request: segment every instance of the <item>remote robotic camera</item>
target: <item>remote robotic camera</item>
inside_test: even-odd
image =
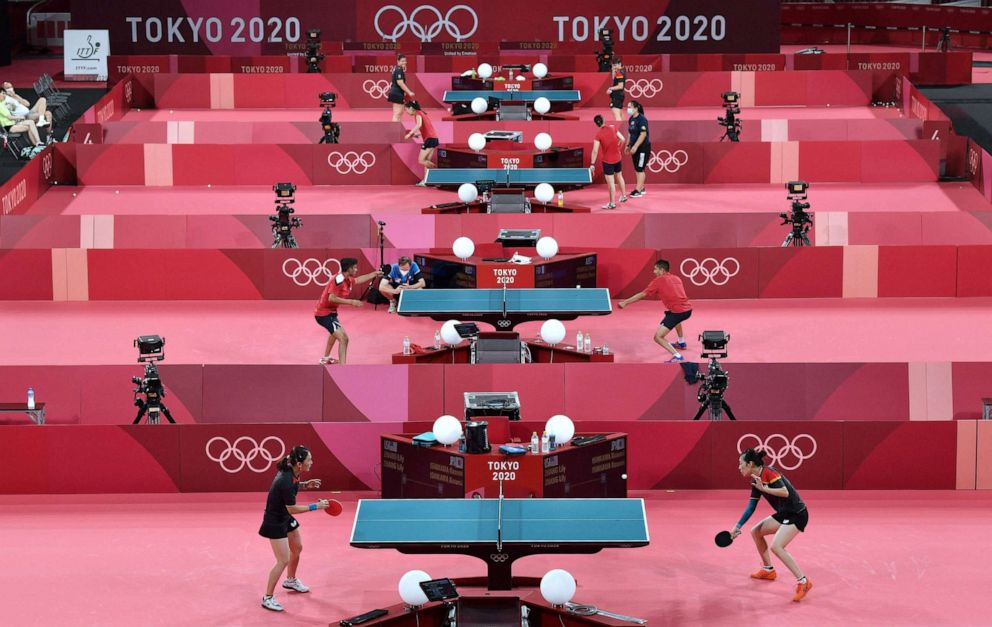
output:
[[[323,144],[338,144],[340,136],[340,127],[338,123],[333,122],[332,115],[332,110],[336,105],[336,94],[333,92],[322,92],[319,97],[321,106],[323,110],[319,119],[323,133],[322,137],[318,143]]]
[[[597,51],[596,56],[598,68],[598,72],[608,72],[612,71],[614,52],[614,45],[612,29],[604,28],[599,31],[599,39],[601,40],[603,48],[601,51]]]
[[[724,134],[719,140],[727,139],[732,142],[739,142],[742,128],[741,122],[736,116],[740,114],[739,97],[739,93],[731,91],[721,94],[725,111],[725,117],[718,117],[717,120],[720,126],[725,128]]]
[[[787,199],[791,201],[791,212],[778,214],[783,219],[782,225],[791,224],[791,231],[782,242],[782,247],[794,246],[799,247],[812,245],[808,236],[808,232],[813,224],[812,215],[810,211],[810,203],[804,202],[807,198],[808,183],[804,181],[791,181],[785,184],[788,191]]]
[[[325,55],[321,53],[321,30],[315,28],[307,30],[307,41],[306,45],[305,58],[307,65],[307,73],[321,73],[320,63],[324,60]]]
[[[729,375],[719,363],[718,358],[726,358],[728,353],[726,347],[730,339],[729,335],[722,331],[704,331],[699,337],[703,347],[700,355],[709,360],[705,372],[700,372],[699,366],[694,363],[682,364],[686,380],[690,385],[701,381],[697,396],[700,406],[692,420],[699,420],[707,412],[710,420],[720,420],[724,412],[730,420],[735,420],[732,410],[724,398],[725,393],[729,385]]]
[[[291,216],[295,210],[291,205],[295,203],[294,195],[297,187],[291,183],[277,183],[273,187],[276,197],[275,202],[277,215],[268,217],[272,224],[273,239],[272,248],[298,248],[298,245],[292,233],[292,229],[302,226],[302,220]]]
[[[138,424],[147,413],[147,424],[159,424],[162,413],[170,423],[175,424],[170,411],[161,400],[166,393],[155,362],[164,360],[164,339],[156,335],[140,336],[134,340],[134,346],[139,349],[138,363],[144,363],[144,375],[140,377],[131,377],[132,382],[138,386],[133,390],[135,407],[138,407],[138,413],[132,424]]]

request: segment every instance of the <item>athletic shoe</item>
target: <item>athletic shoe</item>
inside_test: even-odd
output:
[[[282,587],[291,590],[301,593],[306,593],[310,591],[310,589],[302,583],[299,579],[295,578],[290,579],[288,578],[282,583]]]
[[[799,602],[806,596],[808,592],[812,587],[811,581],[807,576],[806,582],[802,584],[797,583],[796,588],[795,594],[793,598],[793,602]]]
[[[419,182],[415,183],[415,186],[422,187],[426,187],[427,185],[425,181],[417,181]]]
[[[36,123],[36,127],[40,128],[44,127],[48,125],[48,123],[47,119],[43,118]]]
[[[622,195],[619,200],[621,203],[626,202],[628,201],[628,197],[624,195]]]
[[[613,203],[607,203],[601,207],[602,209],[607,210],[615,209],[616,205]]]
[[[773,569],[770,570],[762,568],[755,572],[750,575],[751,578],[755,579],[771,581],[775,580],[777,577],[777,572]]]
[[[684,356],[680,355],[678,356],[673,356],[672,358],[665,362],[666,363],[679,363],[684,361],[685,360]]]
[[[673,342],[672,345],[674,347],[681,350],[687,349],[687,344],[684,342]]]
[[[263,596],[261,604],[263,608],[273,611],[279,612],[284,611],[284,607],[276,600],[274,596]]]
[[[396,302],[391,300],[389,304],[388,313],[395,313],[397,309]]]
[[[646,192],[641,190],[635,190],[629,194],[630,199],[631,198],[638,198],[643,196],[646,195]]]

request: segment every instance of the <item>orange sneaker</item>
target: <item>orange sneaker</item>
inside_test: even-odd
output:
[[[812,587],[811,580],[807,577],[805,583],[801,584],[797,583],[796,588],[795,594],[793,598],[793,602],[799,602],[806,596],[808,592]]]
[[[777,572],[773,569],[766,569],[762,568],[755,572],[750,575],[751,578],[762,580],[772,581],[777,578]]]

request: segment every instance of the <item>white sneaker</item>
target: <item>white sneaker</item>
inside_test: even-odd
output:
[[[36,123],[36,127],[41,128],[48,125],[48,123],[47,119],[43,118]]]
[[[282,583],[282,587],[291,590],[301,593],[306,593],[311,590],[306,586],[297,578],[292,579],[287,579]]]
[[[394,301],[390,301],[388,311],[388,313],[395,313],[397,309],[396,302]]]
[[[613,203],[608,203],[604,205],[603,204],[602,209],[607,210],[615,209],[616,205]]]
[[[276,600],[274,596],[263,596],[261,604],[263,608],[273,611],[284,611],[284,607]]]

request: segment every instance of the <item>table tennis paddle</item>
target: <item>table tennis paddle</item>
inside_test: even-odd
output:
[[[733,540],[731,533],[728,531],[722,531],[715,535],[715,542],[717,546],[722,548],[730,546],[732,544]]]
[[[343,505],[338,501],[330,498],[328,506],[325,510],[326,513],[331,516],[337,516],[341,514],[343,510]]]

